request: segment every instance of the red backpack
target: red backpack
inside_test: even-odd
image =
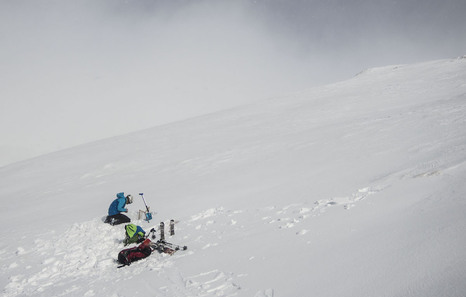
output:
[[[124,266],[129,265],[133,262],[147,257],[151,254],[152,250],[150,246],[151,241],[147,238],[146,240],[136,247],[125,249],[119,252],[118,257],[118,262]]]

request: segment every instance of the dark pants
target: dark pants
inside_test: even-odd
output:
[[[115,215],[109,216],[108,215],[104,223],[108,223],[111,225],[119,225],[119,224],[131,222],[130,218],[123,214],[120,213]]]

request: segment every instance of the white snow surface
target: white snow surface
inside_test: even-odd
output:
[[[0,168],[1,209],[0,282],[3,296],[248,296],[254,297],[303,296],[433,296],[466,297],[466,99],[466,57],[453,59],[369,69],[346,81],[294,94],[72,148]],[[189,247],[171,256],[156,253],[145,259],[118,270],[115,260],[119,251],[123,249],[124,227],[102,223],[109,205],[119,191],[134,195],[135,202],[129,206],[129,217],[147,231],[161,221],[177,220],[176,233],[169,241]],[[145,208],[138,192],[144,192],[144,196],[155,217],[150,223],[137,220],[137,211]]]

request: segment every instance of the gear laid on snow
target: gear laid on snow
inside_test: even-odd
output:
[[[153,242],[149,239],[145,239],[139,246],[126,249],[119,252],[118,257],[118,263],[123,264],[118,268],[130,265],[131,263],[145,258],[151,255],[152,251],[157,251],[160,253],[164,253],[172,255],[177,251],[182,250],[187,250],[187,246],[182,246],[174,244],[160,240],[156,242]]]
[[[149,235],[154,241],[156,237],[155,235],[156,231],[153,227],[148,234],[146,238],[139,246],[125,249],[119,252],[118,257],[118,263],[122,264],[118,268],[129,265],[133,262],[143,259],[149,256],[153,251],[157,251],[160,253],[164,253],[172,255],[177,251],[182,250],[187,250],[187,246],[182,246],[167,242],[161,239],[155,242],[150,240]],[[130,232],[137,232],[139,226],[133,224],[125,225],[128,233],[128,228]]]
[[[147,239],[146,240],[136,247],[125,249],[119,252],[118,257],[118,262],[124,266],[129,265],[133,262],[147,257],[152,253],[152,249],[149,245],[151,240]]]

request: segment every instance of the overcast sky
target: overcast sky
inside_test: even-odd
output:
[[[0,166],[16,161],[102,138],[121,134],[309,88],[313,86],[346,79],[369,67],[418,62],[433,59],[453,58],[466,54],[466,1],[462,0],[392,0],[328,0],[324,1],[284,0],[77,0],[0,0]]]

